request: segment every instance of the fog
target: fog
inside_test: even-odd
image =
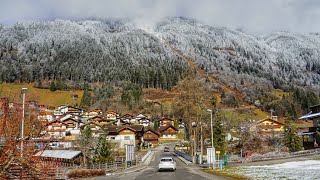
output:
[[[146,23],[155,22],[163,17],[172,16],[181,16],[193,18],[210,25],[217,26],[222,26],[234,29],[240,28],[245,31],[254,32],[286,31],[299,32],[320,32],[320,23],[316,23],[320,20],[320,0],[2,0],[0,7],[0,23],[9,24],[13,24],[17,22],[35,20],[70,19],[80,19],[96,17],[101,18],[132,18]]]

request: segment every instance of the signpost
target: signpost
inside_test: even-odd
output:
[[[218,162],[221,162],[219,160],[220,151],[216,151],[217,157],[218,158]],[[220,163],[219,166],[221,166]],[[221,167],[220,168],[221,168]]]
[[[134,145],[130,144],[127,144],[126,147],[126,163],[125,165],[127,169],[128,162],[130,162],[134,160]]]

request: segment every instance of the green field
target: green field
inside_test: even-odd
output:
[[[38,101],[39,105],[44,105],[56,107],[60,105],[69,105],[67,104],[74,105],[79,104],[83,94],[83,91],[62,91],[58,90],[54,92],[52,92],[48,89],[41,89],[35,88],[34,89],[33,84],[10,84],[4,83],[0,84],[0,97],[10,97],[10,99],[21,100],[20,89],[24,87],[28,88],[28,92],[26,94],[26,101]],[[72,99],[70,95],[77,94],[79,98],[75,99]]]

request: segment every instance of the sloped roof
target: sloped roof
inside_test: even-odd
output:
[[[318,113],[309,113],[299,118],[300,119],[310,119],[315,118],[320,116],[320,112]]]
[[[45,151],[40,151],[33,156],[47,157],[52,158],[68,159],[72,159],[81,154],[81,151],[65,150],[43,150]]]
[[[161,135],[157,132],[152,130],[153,129],[149,129],[145,131],[146,134],[149,130],[150,131],[159,136]]]
[[[265,121],[271,121],[275,123],[283,125],[284,123],[281,122],[270,118],[265,118],[267,119],[263,119],[257,122],[257,124],[261,123]]]
[[[178,130],[174,127],[170,125],[171,126],[160,126],[158,129],[158,130],[160,133],[164,131],[170,127],[174,129],[176,131]]]

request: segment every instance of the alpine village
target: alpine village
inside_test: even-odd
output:
[[[293,38],[294,34],[283,32],[267,35],[276,41],[268,44],[261,40],[244,32],[207,26],[188,18],[176,17],[165,19],[157,24],[152,32],[124,20],[58,20],[39,22],[19,23],[9,26],[0,24],[0,179],[59,179],[91,177],[124,172],[131,168],[141,167],[151,161],[154,154],[165,146],[174,147],[169,151],[190,165],[201,168],[203,173],[242,179],[242,175],[227,174],[244,164],[307,155],[319,154],[320,132],[319,56],[313,55],[320,50],[305,47],[298,53],[292,53],[298,49],[283,48],[276,53],[270,50],[279,44],[298,43],[293,40],[279,42],[281,37]],[[289,53],[301,66],[286,63]],[[309,43],[306,37],[303,42]]]

